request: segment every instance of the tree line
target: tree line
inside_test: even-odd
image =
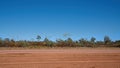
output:
[[[66,40],[58,39],[56,41],[52,41],[47,38],[43,38],[45,39],[42,41],[39,40],[41,40],[41,36],[39,35],[35,38],[39,41],[33,41],[22,40],[16,41],[13,39],[6,38],[4,39],[0,38],[0,47],[120,47],[120,40],[112,41],[109,36],[104,36],[104,40],[103,38],[104,41],[96,41],[96,38],[95,37],[91,37],[91,39],[89,40],[82,38],[76,41],[75,41],[71,38],[67,38]]]

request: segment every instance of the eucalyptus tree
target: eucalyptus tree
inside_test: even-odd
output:
[[[104,43],[106,44],[110,44],[111,42],[111,40],[109,36],[104,36]]]
[[[36,39],[37,39],[39,42],[41,38],[40,34],[39,36],[38,34]]]

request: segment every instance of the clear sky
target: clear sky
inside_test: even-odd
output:
[[[104,35],[108,35],[112,40],[116,40],[120,39],[120,0],[0,0],[0,37],[5,38],[12,38],[16,40],[21,40],[19,39],[26,40],[24,39],[29,40],[36,39],[36,36],[39,35],[43,38],[42,39],[45,37],[47,37],[52,40],[54,40],[60,38],[64,38],[63,35],[64,34],[69,34],[68,38],[69,37],[74,38],[72,39],[77,40],[81,38],[85,38],[89,40],[93,35],[97,40],[103,40]]]

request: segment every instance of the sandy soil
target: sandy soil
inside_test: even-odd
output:
[[[69,49],[45,49],[37,50],[33,49],[29,50],[30,49],[26,50],[0,50],[0,68],[120,68],[120,50],[119,48],[109,49],[109,48],[107,49],[103,48],[105,49],[98,48],[100,49],[91,49],[93,48],[89,49],[85,48],[81,49],[77,49],[73,48],[75,49],[69,48],[71,49],[67,48]]]

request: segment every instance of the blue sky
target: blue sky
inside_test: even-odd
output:
[[[5,38],[12,38],[16,40],[30,40],[34,39],[35,40],[37,35],[40,35],[42,38],[43,40],[46,36],[47,37],[52,40],[54,40],[60,38],[65,39],[65,37],[63,37],[63,34],[69,34],[68,38],[69,37],[74,38],[72,39],[77,40],[81,38],[85,38],[89,40],[92,36],[96,37],[97,40],[103,40],[103,37],[106,35],[111,36],[109,37],[113,40],[117,40],[120,39],[120,1],[118,0],[0,0],[0,37]]]

